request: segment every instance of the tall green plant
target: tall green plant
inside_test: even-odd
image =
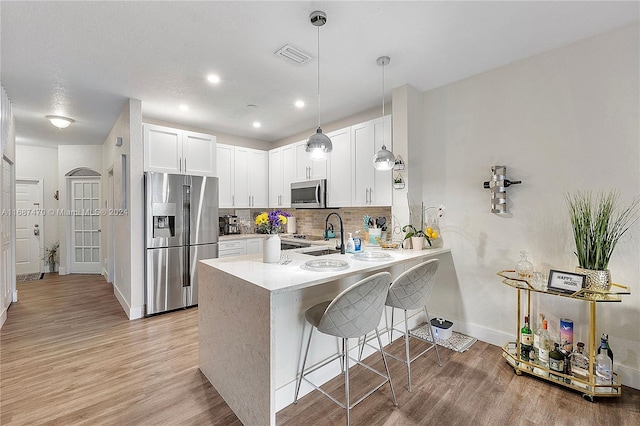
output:
[[[574,194],[565,194],[576,246],[576,254],[580,268],[596,270],[606,270],[611,256],[616,245],[622,236],[639,218],[638,210],[640,199],[636,199],[627,207],[617,212],[619,195],[615,190],[608,193],[600,192],[595,199],[595,204],[590,192],[578,192]]]

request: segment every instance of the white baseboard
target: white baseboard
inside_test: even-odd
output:
[[[59,266],[58,273],[60,275],[67,275],[67,272],[66,267]]]
[[[5,322],[7,318],[7,308],[4,308],[0,314],[0,328],[2,328],[2,327]]]
[[[142,318],[144,315],[144,306],[134,308],[130,307],[125,298],[117,287],[114,284],[114,293],[116,297],[128,318],[131,320]]]

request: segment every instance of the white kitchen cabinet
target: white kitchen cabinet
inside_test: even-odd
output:
[[[216,158],[217,160],[217,172],[219,180],[219,208],[233,208],[234,182],[234,146],[221,144],[217,144],[216,148],[217,152]]]
[[[237,208],[248,207],[266,208],[268,205],[268,193],[269,189],[268,178],[268,152],[242,147],[235,147],[234,154],[234,185],[233,206]]]
[[[308,153],[306,151],[306,140],[295,144],[296,165],[295,166],[295,180],[300,181],[322,179],[327,178],[327,163],[326,159],[320,160],[311,160]]]
[[[283,180],[282,152],[282,148],[277,148],[269,151],[269,208],[278,208],[282,206],[282,199],[284,187]]]
[[[246,240],[242,239],[238,239],[236,240],[224,241],[220,241],[218,245],[219,252],[218,256],[219,258],[235,256],[245,255],[247,246],[246,245]]]
[[[204,176],[216,176],[216,136],[149,124],[144,124],[143,128],[144,138],[144,171],[152,171],[176,174],[186,174]]]
[[[351,126],[351,140],[353,151],[353,162],[352,175],[354,180],[353,191],[353,206],[392,206],[392,171],[376,171],[373,166],[373,158],[376,152],[382,148],[383,140],[388,150],[392,151],[391,130],[391,116],[387,116]]]
[[[246,254],[249,254],[262,253],[263,249],[263,244],[264,238],[251,238],[246,240]]]
[[[347,207],[352,206],[352,202],[353,188],[352,189],[353,178],[352,165],[353,167],[351,136],[351,128],[348,127],[343,129],[328,133],[327,135],[331,140],[333,145],[333,149],[327,160],[327,207]]]
[[[291,203],[291,196],[290,191],[291,183],[295,181],[295,144],[289,145],[274,149],[269,151],[269,208],[289,208]]]

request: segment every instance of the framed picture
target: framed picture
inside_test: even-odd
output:
[[[565,293],[574,293],[584,288],[586,279],[585,275],[555,270],[550,270],[548,285],[548,290]]]

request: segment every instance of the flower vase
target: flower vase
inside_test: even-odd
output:
[[[611,275],[610,270],[592,270],[579,267],[575,267],[575,272],[586,276],[585,283],[585,288],[588,289],[603,291],[609,291],[611,287]]]
[[[428,213],[427,218],[425,229],[426,233],[430,240],[431,244],[428,248],[443,248],[443,240],[440,231],[437,214],[433,215]]]
[[[411,242],[413,250],[422,250],[424,246],[424,242],[425,238],[423,237],[411,237]]]
[[[278,263],[280,259],[281,253],[281,240],[278,234],[267,234],[264,241],[263,248],[263,263]]]

